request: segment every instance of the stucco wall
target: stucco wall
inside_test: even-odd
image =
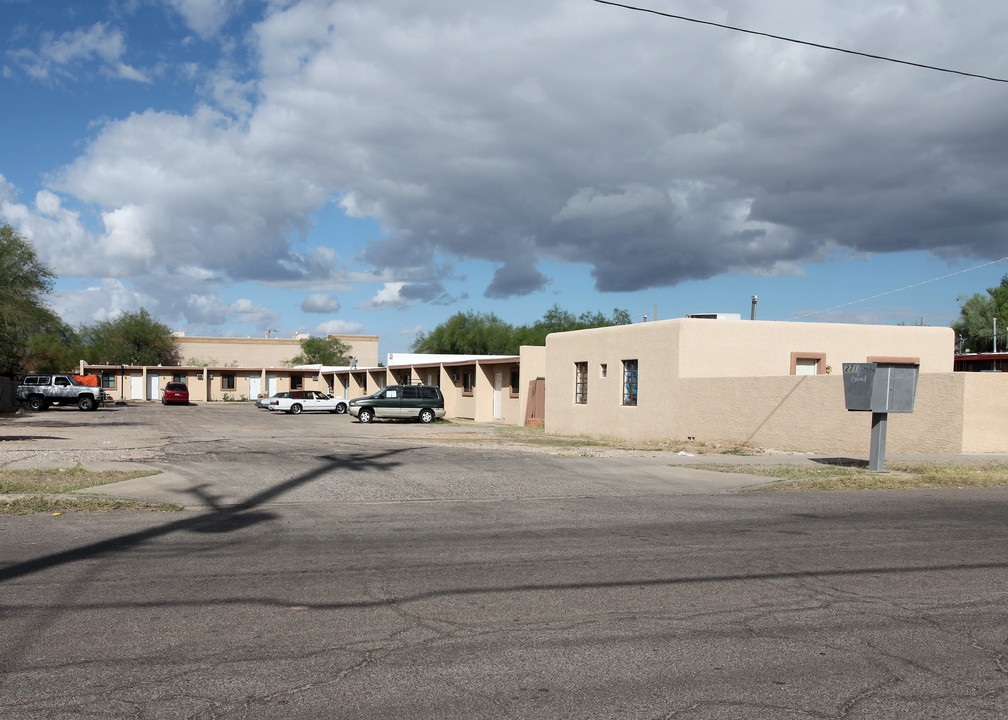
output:
[[[237,363],[244,367],[279,367],[301,352],[300,341],[286,338],[228,338],[206,337],[176,337],[183,363],[193,358],[201,365],[206,364],[223,365]],[[340,335],[335,337],[351,346],[351,355],[357,357],[359,366],[368,367],[378,366],[378,336],[352,335]]]
[[[918,357],[922,366],[914,414],[889,414],[886,451],[910,453],[932,452],[993,451],[1008,443],[1004,421],[990,421],[1004,392],[991,379],[977,383],[951,371],[954,336],[949,328],[934,328],[682,319],[555,334],[546,339],[546,430],[551,433],[627,439],[682,440],[740,443],[791,451],[867,453],[870,446],[871,414],[845,410],[842,371],[843,362],[862,362],[872,357]],[[833,370],[831,375],[791,376],[791,352],[821,353]],[[638,360],[638,405],[622,405],[623,360]],[[575,363],[588,362],[588,401],[582,405],[574,402]]]
[[[520,425],[524,424],[529,402],[530,383],[539,378],[545,378],[546,368],[546,346],[521,346],[520,351],[520,374],[518,407],[519,413],[517,424]]]
[[[791,374],[791,354],[824,355],[823,363],[839,374],[844,362],[865,362],[869,356],[919,357],[921,373],[948,372],[953,371],[954,333],[951,328],[734,320],[678,319],[658,322],[653,325],[676,324],[680,326],[679,377],[755,377]]]
[[[551,405],[547,410],[547,431],[565,434],[610,437],[628,440],[683,441],[690,439],[703,443],[742,444],[785,451],[866,455],[870,448],[871,413],[846,411],[842,377],[838,375],[798,376],[750,378],[690,378],[680,381],[666,403],[646,402],[642,388],[638,407],[612,407],[608,421],[577,424],[577,415],[568,423],[557,423]],[[920,375],[913,414],[894,413],[888,414],[887,453],[947,453],[996,451],[990,439],[995,432],[975,433],[971,447],[964,447],[964,422],[963,387],[968,379],[959,373]]]
[[[652,436],[656,427],[668,428],[675,417],[678,388],[678,342],[681,323],[666,321],[552,334],[546,338],[546,411],[545,426],[548,433],[628,438]],[[636,359],[638,366],[639,389],[637,406],[623,406],[623,362]],[[588,362],[587,404],[574,403],[575,366],[578,362]]]

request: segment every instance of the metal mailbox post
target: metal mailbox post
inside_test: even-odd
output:
[[[872,413],[869,471],[883,472],[884,468],[887,422],[888,413],[913,413],[914,403],[920,364],[879,362],[875,363],[843,363],[843,374],[846,410],[851,411],[867,411]]]

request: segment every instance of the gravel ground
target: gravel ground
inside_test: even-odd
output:
[[[663,457],[671,464],[738,463],[751,464],[810,463],[824,456],[807,453],[783,452],[771,449],[712,444],[679,442],[635,444],[549,436],[540,429],[484,424],[461,420],[441,421],[431,425],[394,421],[363,425],[346,416],[308,414],[289,416],[256,409],[245,403],[220,403],[191,405],[187,407],[164,407],[156,403],[139,403],[108,407],[86,414],[74,408],[54,408],[38,413],[23,412],[0,414],[0,468],[41,467],[71,467],[79,463],[90,470],[139,463],[163,463],[173,456],[198,454],[205,443],[234,441],[282,451],[284,447],[309,446],[334,440],[365,443],[376,437],[406,443],[439,444],[497,450],[504,453],[531,453],[556,456],[595,457]],[[971,455],[887,456],[888,460],[952,462],[987,462],[1008,460],[1007,455]],[[844,459],[867,460],[867,436],[864,455]]]

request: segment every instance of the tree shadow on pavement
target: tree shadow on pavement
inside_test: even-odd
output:
[[[48,569],[132,548],[150,540],[180,532],[211,534],[234,532],[276,518],[276,514],[262,509],[264,505],[331,472],[389,471],[402,463],[394,457],[407,449],[398,449],[365,455],[356,454],[350,458],[331,455],[321,456],[322,465],[262,491],[241,502],[231,505],[214,504],[204,485],[192,487],[191,492],[212,505],[211,509],[197,515],[143,530],[118,536],[77,548],[10,565],[0,569],[0,583]]]

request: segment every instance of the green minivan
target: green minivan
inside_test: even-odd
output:
[[[354,399],[349,402],[349,413],[363,423],[370,423],[375,417],[400,418],[414,418],[423,423],[428,423],[445,415],[444,398],[439,388],[427,385],[391,385],[369,396]]]

